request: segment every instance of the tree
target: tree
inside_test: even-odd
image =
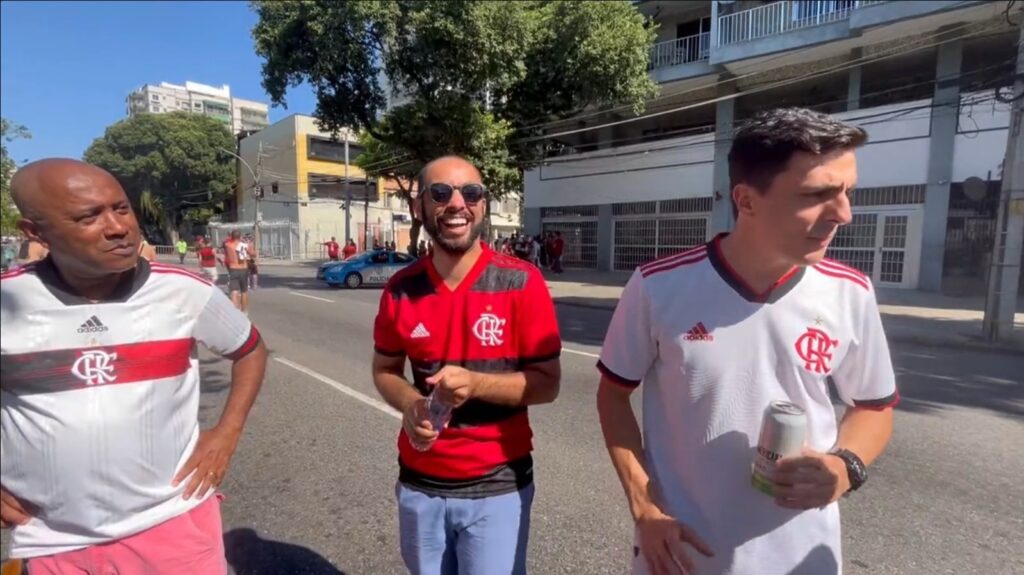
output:
[[[231,194],[236,178],[234,159],[224,151],[235,150],[234,137],[224,124],[213,118],[187,112],[174,112],[166,114],[143,114],[116,123],[107,128],[102,138],[95,139],[83,156],[84,160],[110,171],[125,188],[146,228],[160,230],[168,241],[187,222],[204,224]]]
[[[290,2],[258,1],[251,3],[259,18],[253,33],[257,53],[263,58],[263,85],[276,105],[286,105],[286,89],[307,82],[318,97],[315,115],[323,129],[337,134],[346,126],[360,130],[366,152],[357,161],[366,173],[408,181],[429,160],[448,153],[465,155],[481,166],[485,182],[497,197],[520,190],[522,170],[536,165],[557,145],[535,137],[543,132],[537,125],[569,118],[585,110],[627,104],[638,114],[656,89],[646,70],[655,32],[629,1],[496,2],[461,0],[412,1],[303,0]],[[388,108],[389,97],[397,98],[402,104]]]
[[[10,181],[16,169],[16,163],[9,153],[7,144],[19,138],[28,139],[32,136],[25,127],[10,122],[4,118],[0,118],[0,234],[5,236],[14,235],[17,231],[17,226],[20,219],[20,214],[13,202],[10,193]]]

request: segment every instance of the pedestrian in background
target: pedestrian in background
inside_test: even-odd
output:
[[[703,575],[766,573],[838,574],[843,566],[838,499],[865,483],[867,467],[880,455],[891,437],[894,406],[898,400],[893,368],[870,279],[853,269],[823,258],[832,237],[852,219],[849,195],[857,182],[856,150],[868,139],[864,130],[806,109],[783,109],[760,113],[735,133],[728,159],[736,229],[694,249],[640,266],[627,284],[609,326],[598,365],[602,375],[598,396],[600,420],[609,453],[624,489],[635,526],[633,573],[699,573]],[[794,449],[774,465],[766,457],[774,449],[759,442],[764,424],[768,443],[783,435],[780,427],[764,415],[777,400],[788,414]],[[630,405],[630,394],[643,384],[643,435]],[[847,410],[838,423],[825,380],[832,379]],[[752,485],[751,469],[755,456],[767,460],[763,476]]]
[[[175,245],[176,251],[179,257],[179,264],[183,264],[188,251],[188,244],[183,238],[179,238]]]
[[[333,261],[337,261],[339,258],[339,252],[340,246],[336,240],[335,237],[331,237],[330,241],[324,243],[324,245],[327,249],[327,253],[329,260]]]
[[[213,284],[216,285],[218,280],[218,270],[217,266],[218,260],[215,248],[208,242],[200,238],[197,248],[197,256],[199,261],[200,273]]]
[[[240,230],[232,230],[228,239],[224,245],[224,262],[228,272],[228,288],[231,300],[239,310],[244,313],[248,312],[249,288],[248,247],[242,239]]]
[[[405,565],[413,575],[458,575],[525,574],[530,512],[534,495],[532,441],[527,406],[553,402],[559,393],[561,344],[553,304],[540,271],[522,261],[495,253],[479,238],[485,221],[486,192],[478,169],[461,157],[444,157],[426,164],[418,178],[420,193],[414,201],[414,213],[436,244],[430,255],[394,274],[384,290],[374,328],[373,381],[384,400],[404,415],[398,442],[400,471],[396,489],[401,552]],[[406,380],[406,358],[412,363],[412,381]],[[451,409],[449,417],[431,418],[431,414]]]

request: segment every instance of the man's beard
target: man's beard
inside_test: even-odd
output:
[[[474,223],[475,218],[472,213],[466,210],[464,215],[470,223],[470,228],[468,236],[464,239],[450,239],[443,237],[438,220],[438,216],[426,217],[425,208],[421,214],[424,228],[433,240],[436,247],[449,254],[455,255],[462,254],[468,251],[477,241],[482,232],[484,221]],[[441,216],[450,215],[446,213],[442,213]]]

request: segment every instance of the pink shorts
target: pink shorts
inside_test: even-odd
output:
[[[140,533],[115,541],[63,553],[29,559],[27,563],[29,575],[71,575],[90,574],[133,575],[137,574],[156,575],[187,574],[226,575],[227,571],[223,542],[220,509],[221,494],[216,494],[192,510]]]

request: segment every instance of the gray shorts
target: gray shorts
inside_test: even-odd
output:
[[[234,269],[232,268],[228,270],[229,279],[228,284],[229,292],[234,292],[247,293],[249,289],[249,271],[246,269]]]

